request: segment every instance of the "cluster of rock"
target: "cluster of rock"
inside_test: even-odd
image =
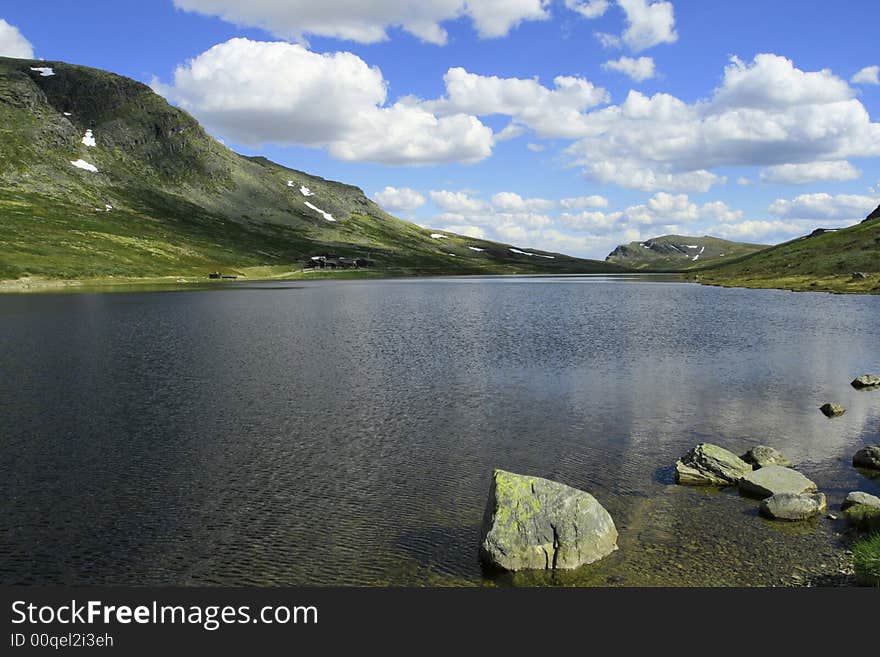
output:
[[[551,480],[494,470],[481,533],[480,557],[486,564],[509,571],[532,569],[571,569],[600,560],[617,550],[618,531],[610,514],[591,494]],[[766,518],[782,521],[805,521],[827,511],[827,501],[814,482],[795,469],[793,463],[774,448],[762,445],[754,447],[740,457],[717,445],[702,443],[690,450],[675,464],[676,484],[702,486],[737,486],[741,495],[760,500],[759,512]],[[851,492],[841,506],[843,513],[852,524],[865,529],[880,529],[880,498],[863,492]],[[860,449],[852,458],[856,468],[880,472],[880,444]],[[852,386],[859,389],[880,389],[880,377],[864,374],[853,381]],[[844,407],[829,403],[820,409],[831,418],[845,413]]]
[[[772,519],[792,521],[805,520],[824,512],[828,507],[824,494],[817,492],[816,484],[792,467],[792,463],[774,448],[761,445],[751,449],[741,457],[717,445],[702,443],[691,450],[676,463],[676,482],[683,485],[712,485],[723,486],[736,485],[742,495],[762,500],[760,508],[761,514]]]

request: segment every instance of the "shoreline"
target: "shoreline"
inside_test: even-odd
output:
[[[181,275],[63,279],[35,276],[0,280],[0,294],[33,294],[58,292],[175,291],[190,289],[209,289],[233,283],[307,280],[312,279],[326,280],[389,279],[408,277],[421,278],[485,275],[511,275],[495,273],[428,273],[411,270],[392,271],[388,270],[371,270],[311,271],[256,267],[235,270],[238,275],[235,279],[212,280],[204,276]],[[680,272],[635,272],[618,272],[574,274],[560,272],[559,276],[583,275],[604,276],[661,275],[679,277],[682,282],[689,282],[712,287],[793,291],[872,296],[880,294],[880,283],[872,278],[860,280],[845,275],[820,278],[805,276],[795,276],[777,279],[770,278],[742,279],[738,278],[724,279],[703,278],[700,274]],[[558,274],[523,273],[523,276],[553,276]]]

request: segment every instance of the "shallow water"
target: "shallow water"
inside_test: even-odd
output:
[[[500,277],[478,278],[232,284],[210,292],[0,295],[0,403],[2,410],[0,473],[0,582],[84,584],[606,585],[764,585],[833,574],[847,536],[840,520],[781,526],[758,518],[755,503],[728,492],[673,486],[671,465],[699,441],[712,441],[738,452],[763,442],[784,451],[828,496],[832,512],[850,489],[880,494],[880,485],[852,469],[848,460],[861,445],[880,441],[880,392],[855,392],[848,382],[858,374],[880,370],[880,298],[714,288],[650,277]],[[555,479],[592,492],[613,515],[621,534],[618,553],[574,572],[503,576],[482,571],[477,556],[479,525],[494,467]],[[828,400],[848,407],[846,416],[829,421],[816,409]]]

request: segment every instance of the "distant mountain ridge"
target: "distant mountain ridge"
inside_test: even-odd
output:
[[[707,236],[699,237],[675,235],[666,235],[618,246],[605,258],[607,262],[638,270],[671,271],[683,271],[699,268],[711,263],[716,263],[722,260],[740,258],[768,247],[763,245],[734,242]]]
[[[611,264],[425,229],[387,214],[357,187],[327,180],[271,162],[265,158],[240,156],[209,136],[193,117],[169,104],[143,83],[104,71],[60,62],[0,58],[0,280],[25,277],[70,278],[205,276],[213,270],[262,278],[292,274],[314,255],[329,253],[348,258],[367,256],[388,274],[564,273],[621,271]]]

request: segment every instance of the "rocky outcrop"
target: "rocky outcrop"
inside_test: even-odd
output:
[[[853,457],[852,463],[854,467],[863,469],[880,471],[880,445],[872,445],[864,448],[858,451]]]
[[[856,378],[856,379],[851,382],[852,387],[859,389],[865,389],[880,388],[880,377],[872,374],[866,374]]]
[[[827,510],[827,500],[823,493],[805,494],[779,493],[763,500],[760,505],[759,511],[763,516],[773,520],[792,521],[803,521],[814,517]]]
[[[495,470],[483,522],[480,556],[485,563],[509,571],[532,569],[571,569],[597,561],[616,550],[618,533],[612,518],[596,499],[588,493],[554,481]]]
[[[820,407],[820,411],[828,417],[837,417],[843,415],[846,411],[846,409],[840,405],[835,403],[827,403]]]
[[[745,475],[738,483],[740,493],[746,496],[761,499],[784,493],[798,495],[817,492],[816,484],[800,473],[792,469],[774,465],[759,469]]]
[[[744,461],[728,450],[709,443],[701,443],[691,450],[676,463],[676,483],[684,485],[714,485],[718,486],[733,485],[746,474],[752,472],[752,466]]]
[[[752,448],[741,457],[743,461],[750,464],[756,469],[773,465],[789,467],[794,464],[778,451],[771,447],[760,445]]]

